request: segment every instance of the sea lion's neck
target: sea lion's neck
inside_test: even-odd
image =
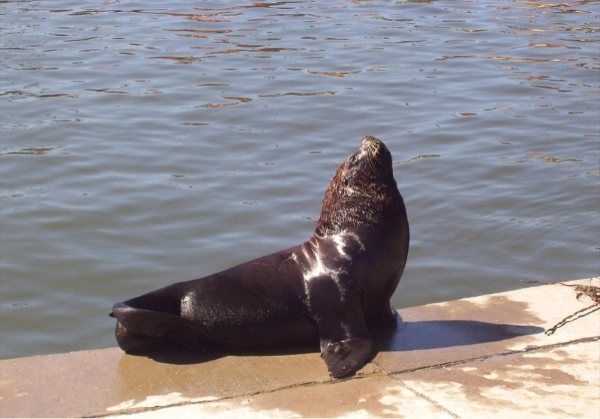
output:
[[[394,181],[393,185],[379,185],[373,190],[367,192],[355,191],[351,194],[341,193],[339,189],[330,187],[325,196],[321,213],[314,233],[318,236],[335,235],[350,231],[355,232],[384,226],[390,221],[388,217],[393,217],[402,201]]]

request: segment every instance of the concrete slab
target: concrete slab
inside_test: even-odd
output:
[[[174,417],[181,418],[209,418],[254,417],[332,417],[357,418],[378,417],[422,417],[451,418],[452,416],[432,402],[418,396],[399,382],[381,373],[356,379],[305,386],[293,387],[274,392],[213,402],[186,405],[129,415],[120,415],[115,417],[139,418],[150,418]]]
[[[193,364],[173,364],[155,361],[148,358],[125,355],[119,348],[105,349],[0,361],[0,416],[21,416],[36,417],[59,416],[87,416],[136,409],[227,398],[293,386],[331,381],[326,368],[317,353],[261,356],[227,356]],[[366,374],[373,373],[377,367],[370,365],[360,372]]]
[[[443,368],[430,368],[395,376],[410,389],[426,397],[457,417],[466,418],[479,418],[485,416],[518,418],[523,416],[526,411],[526,417],[571,417],[596,419],[600,417],[600,342],[594,341],[555,347],[556,348],[496,357]]]
[[[0,361],[0,417],[95,416],[160,412],[166,408],[182,409],[178,414],[213,415],[236,412],[266,416],[387,416],[394,417],[424,415],[468,415],[481,412],[512,414],[526,408],[541,414],[562,414],[548,409],[546,400],[551,400],[554,408],[571,414],[586,415],[587,411],[577,408],[578,403],[590,411],[600,411],[597,340],[600,336],[600,310],[567,324],[550,337],[542,332],[566,316],[592,303],[589,299],[576,300],[573,287],[549,285],[492,295],[401,310],[404,321],[395,332],[378,334],[380,350],[374,360],[350,380],[334,381],[329,378],[324,364],[317,353],[228,356],[189,360],[155,360],[125,355],[117,348],[4,360]],[[513,397],[520,397],[514,409],[506,407]]]

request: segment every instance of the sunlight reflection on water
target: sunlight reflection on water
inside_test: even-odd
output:
[[[393,302],[398,306],[408,306],[522,287],[527,279],[558,280],[598,275],[600,188],[598,10],[595,2],[548,3],[536,1],[471,2],[407,2],[355,1],[271,2],[179,2],[166,10],[139,3],[107,1],[90,10],[78,2],[6,2],[0,6],[3,22],[1,48],[0,251],[2,290],[0,294],[0,356],[5,357],[114,345],[111,320],[105,315],[112,303],[176,281],[199,277],[306,240],[310,236],[328,182],[341,162],[367,133],[384,139],[394,157],[396,178],[407,203],[412,235],[408,266]]]

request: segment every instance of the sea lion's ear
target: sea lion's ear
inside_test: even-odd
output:
[[[334,277],[327,275],[311,278],[307,284],[307,288],[310,310],[317,325],[320,340],[321,356],[326,363],[332,377],[340,378],[352,375],[366,364],[372,354],[372,341],[366,325],[361,302],[361,290],[344,274]]]

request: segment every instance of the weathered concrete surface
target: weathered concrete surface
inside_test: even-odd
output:
[[[188,363],[183,359],[164,362],[125,355],[117,348],[0,361],[0,417],[141,415],[150,417],[169,414],[181,417],[229,417],[240,414],[267,417],[318,416],[375,417],[479,417],[485,414],[510,417],[527,416],[600,418],[600,310],[563,326],[550,337],[542,332],[568,315],[592,304],[588,297],[576,300],[574,288],[561,285],[547,285],[510,292],[399,310],[403,321],[395,332],[378,336],[379,354],[351,380],[332,381],[317,353],[229,356]],[[598,280],[568,282],[600,285]]]
[[[482,411],[494,417],[581,417],[600,418],[600,346],[598,341],[588,341],[575,344],[561,345],[557,347],[463,363],[445,368],[425,369],[403,376],[398,376],[408,388],[426,396],[432,401],[444,407],[457,416],[480,418]]]
[[[382,373],[377,373],[362,378],[324,384],[294,387],[268,393],[263,393],[252,396],[246,396],[199,405],[195,404],[171,407],[150,412],[143,412],[126,416],[135,418],[142,417],[146,418],[175,417],[179,418],[216,417],[224,418],[253,416],[264,417],[350,417],[354,418],[369,417],[398,417],[449,418],[453,416],[442,408],[415,393],[399,382]]]

